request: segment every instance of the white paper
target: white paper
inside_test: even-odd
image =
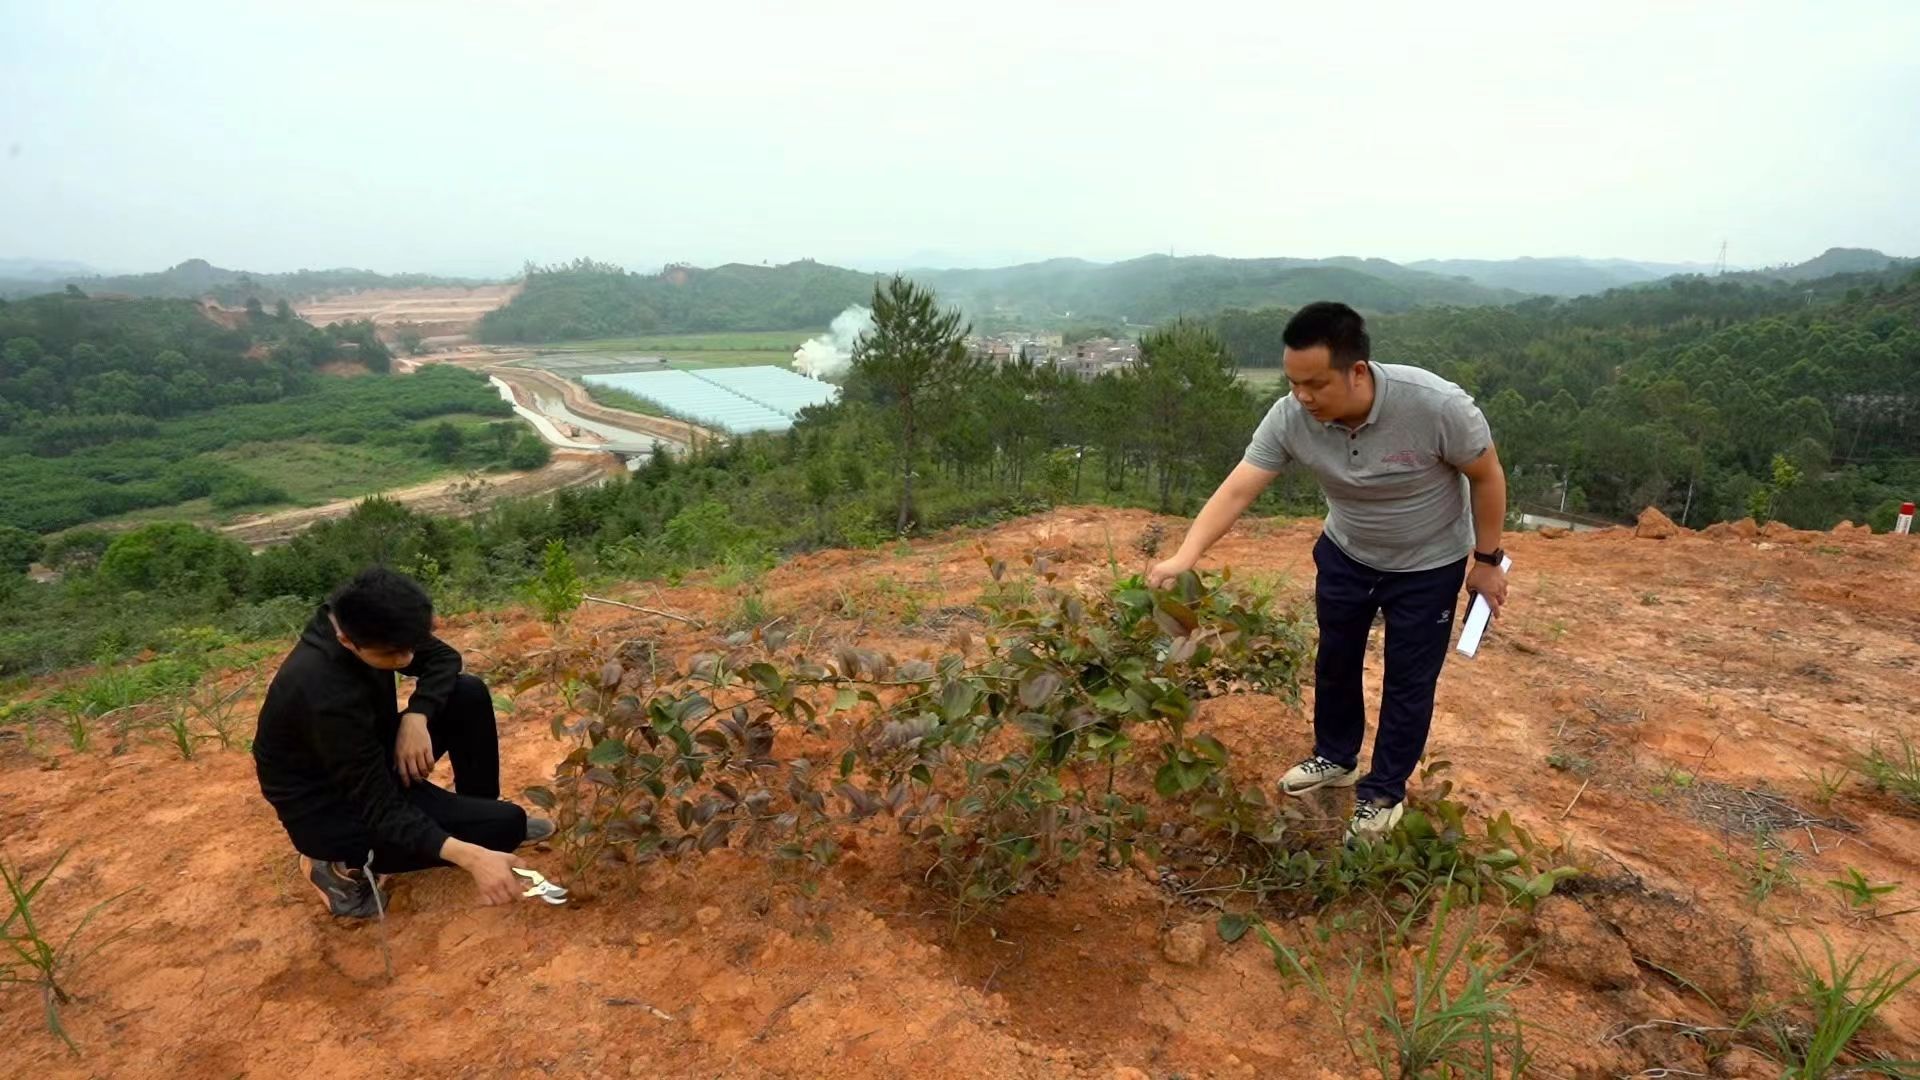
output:
[[[1457,651],[1466,657],[1474,657],[1491,617],[1491,608],[1484,597],[1476,595],[1474,599],[1456,647]],[[1503,573],[1510,570],[1512,563],[1510,555],[1502,558],[1501,569]]]

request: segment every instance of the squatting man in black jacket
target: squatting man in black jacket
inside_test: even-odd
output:
[[[375,567],[363,571],[322,605],[278,671],[262,705],[253,751],[260,785],[302,858],[304,870],[335,916],[369,918],[378,913],[378,876],[452,864],[468,871],[486,904],[510,903],[522,890],[515,849],[553,834],[552,824],[500,799],[499,752],[491,695],[482,680],[462,672],[460,653],[432,635],[432,601],[416,582],[390,569]],[[450,792],[428,780],[441,756],[450,758],[455,790]],[[397,706],[397,673],[418,680],[403,714]]]

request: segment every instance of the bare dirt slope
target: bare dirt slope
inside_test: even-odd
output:
[[[386,928],[395,976],[383,974],[379,928],[331,921],[302,882],[243,754],[212,752],[189,763],[148,742],[119,757],[0,743],[0,828],[7,857],[35,867],[73,850],[43,900],[59,926],[92,901],[137,886],[100,924],[130,930],[77,972],[67,1021],[85,1056],[74,1058],[39,1029],[38,1003],[22,992],[0,994],[6,1075],[90,1076],[1307,1077],[1362,1077],[1317,1004],[1282,981],[1253,937],[1223,946],[1205,911],[1173,903],[1148,873],[1076,868],[1053,894],[1020,896],[990,921],[949,936],[884,827],[844,855],[811,898],[754,854],[731,851],[647,871],[629,887],[571,907],[474,908],[462,874],[433,870],[404,882]],[[1650,1019],[1715,1025],[1788,984],[1785,949],[1824,935],[1883,960],[1920,960],[1919,915],[1851,918],[1826,882],[1853,866],[1875,881],[1902,882],[1887,912],[1920,900],[1920,818],[1854,781],[1804,829],[1775,806],[1782,837],[1801,853],[1800,881],[1754,915],[1723,849],[1751,852],[1752,791],[1811,809],[1810,771],[1838,768],[1912,717],[1920,650],[1920,543],[1848,534],[1646,541],[1618,532],[1557,539],[1510,537],[1516,568],[1511,613],[1475,661],[1452,661],[1441,681],[1432,755],[1448,759],[1465,800],[1581,845],[1594,867],[1586,881],[1513,925],[1507,945],[1541,942],[1514,995],[1540,1054],[1531,1076],[1777,1075],[1736,1057],[1710,1066],[1698,1042]],[[938,654],[987,581],[975,544],[1012,560],[1039,549],[1091,585],[1151,518],[1134,512],[1068,508],[976,535],[944,535],[900,552],[826,552],[789,561],[764,581],[766,609],[813,630],[819,649],[854,640],[902,656]],[[1274,775],[1311,746],[1305,711],[1245,695],[1208,701],[1200,717],[1244,768]],[[1292,596],[1310,588],[1312,524],[1250,523],[1218,551],[1239,572],[1284,576]],[[543,781],[562,749],[546,733],[559,701],[536,689],[501,719],[507,789]],[[546,633],[521,614],[456,617],[445,632],[483,675],[544,646]],[[635,612],[590,605],[579,624],[686,655],[711,643],[711,634]],[[661,609],[724,618],[741,596],[700,582],[619,595]],[[1869,1035],[1880,1048],[1920,1057],[1920,995],[1908,994]],[[1162,935],[1194,921],[1207,928],[1198,964],[1169,962]],[[1586,762],[1587,776],[1547,766],[1554,755]]]
[[[385,332],[402,323],[413,323],[425,337],[437,339],[464,338],[483,315],[507,303],[519,289],[518,283],[470,287],[436,287],[412,289],[370,290],[305,300],[294,305],[298,316],[319,327],[334,322],[368,319]]]

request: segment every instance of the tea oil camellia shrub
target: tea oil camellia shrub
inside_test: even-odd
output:
[[[1064,867],[1090,853],[1123,865],[1140,849],[1165,857],[1171,835],[1229,874],[1227,886],[1266,902],[1286,890],[1317,904],[1358,889],[1404,886],[1411,893],[1443,878],[1536,899],[1569,871],[1541,869],[1539,844],[1503,818],[1469,844],[1462,807],[1441,797],[1408,817],[1407,836],[1374,849],[1325,857],[1306,851],[1258,786],[1242,786],[1228,773],[1229,748],[1195,725],[1199,702],[1221,694],[1256,691],[1295,701],[1309,649],[1305,620],[1233,585],[1228,576],[1184,575],[1168,590],[1150,590],[1135,576],[1092,595],[1060,587],[1043,557],[1032,562],[1035,587],[993,590],[992,627],[978,649],[963,631],[958,650],[933,660],[900,661],[872,650],[844,647],[825,660],[802,655],[779,630],[738,632],[675,671],[598,662],[591,642],[531,678],[586,685],[583,716],[556,719],[555,735],[573,743],[550,785],[528,790],[529,800],[554,814],[560,842],[576,873],[694,854],[736,843],[765,846],[773,857],[816,866],[833,861],[841,833],[884,814],[907,836],[926,882],[940,894],[957,924],[1024,890],[1052,885]],[[779,754],[779,738],[803,733],[818,758]],[[1007,567],[989,559],[997,584]]]

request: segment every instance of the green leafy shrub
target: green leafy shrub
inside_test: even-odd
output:
[[[557,628],[579,605],[584,598],[584,587],[564,542],[555,539],[545,547],[540,574],[527,587],[527,595],[544,621]]]
[[[187,524],[172,522],[147,525],[119,535],[105,550],[99,572],[103,579],[120,588],[165,592],[203,592],[236,595],[245,587],[251,555],[243,545],[211,532]]]

